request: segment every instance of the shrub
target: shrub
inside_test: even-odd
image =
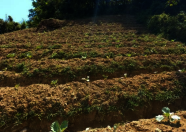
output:
[[[184,12],[180,12],[179,14],[175,16],[171,16],[167,14],[163,13],[159,15],[155,15],[151,17],[150,21],[148,23],[148,30],[149,28],[151,32],[157,34],[162,34],[164,38],[165,37],[169,39],[175,39],[186,42],[186,37],[185,39],[186,33],[186,16]]]

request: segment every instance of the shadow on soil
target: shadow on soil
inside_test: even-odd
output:
[[[116,23],[121,24],[124,29],[129,30],[130,30],[136,34],[139,34],[148,33],[147,29],[143,26],[142,25],[137,23],[134,16],[128,15],[111,15],[107,16],[99,16],[90,18],[86,18],[82,20],[82,19],[71,20],[67,20],[49,19],[45,19],[41,21],[37,27],[36,32],[41,32],[39,33],[46,31],[44,32],[52,31],[56,29],[61,28],[65,26],[73,26],[77,24],[78,25],[83,25],[91,23],[92,25],[96,24],[98,25],[102,25],[102,23],[107,23],[111,24],[112,23]]]

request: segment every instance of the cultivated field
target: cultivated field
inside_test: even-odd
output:
[[[134,17],[129,15],[122,16],[103,16],[95,18],[85,19],[70,21],[62,21],[51,19],[41,23],[37,28],[32,28],[0,35],[0,131],[5,132],[19,132],[24,129],[27,132],[49,132],[51,123],[56,120],[60,122],[64,120],[69,120],[69,125],[67,131],[71,132],[76,131],[84,131],[87,127],[98,128],[97,131],[112,131],[107,128],[100,128],[108,125],[112,126],[116,123],[120,123],[124,125],[118,127],[117,131],[155,131],[156,127],[162,130],[182,131],[185,128],[184,123],[186,116],[184,111],[181,112],[181,126],[157,123],[154,118],[156,115],[161,114],[162,107],[168,106],[174,112],[178,110],[184,110],[186,107],[186,73],[184,69],[186,66],[186,49],[184,44],[180,42],[169,41],[159,36],[149,34],[147,30],[136,22]],[[125,123],[143,118],[152,118],[154,119],[143,120],[140,127],[140,122]]]

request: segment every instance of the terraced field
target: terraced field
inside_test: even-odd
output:
[[[24,129],[28,132],[45,132],[50,130],[51,123],[56,120],[60,121],[69,120],[69,125],[67,131],[80,131],[84,130],[88,127],[106,127],[108,124],[113,125],[116,123],[137,120],[143,118],[151,118],[161,113],[162,107],[169,106],[172,111],[180,110],[184,110],[186,106],[185,96],[186,94],[186,74],[184,69],[186,68],[186,48],[184,44],[180,42],[169,41],[159,36],[149,34],[147,30],[136,22],[133,16],[126,15],[124,16],[104,16],[93,19],[86,19],[70,21],[60,21],[53,19],[43,22],[37,27],[0,35],[0,131],[5,132],[18,132]],[[128,129],[123,129],[120,131],[128,131]]]

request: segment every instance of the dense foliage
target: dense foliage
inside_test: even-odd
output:
[[[126,5],[130,3],[130,0],[85,0],[81,0],[81,2],[76,0],[37,0],[35,1],[33,0],[32,4],[34,8],[29,10],[29,16],[30,20],[28,22],[30,27],[31,26],[35,26],[43,19],[51,18],[64,19],[73,19],[77,18],[88,17],[98,15],[113,14],[117,14],[124,11]]]
[[[11,32],[19,30],[24,29],[27,27],[26,21],[23,21],[21,24],[17,22],[14,22],[13,18],[10,16],[8,16],[8,19],[4,21],[3,19],[0,19],[0,34]]]
[[[186,37],[185,39],[186,33],[186,14],[184,12],[180,12],[179,14],[175,16],[171,16],[167,14],[164,13],[159,15],[154,15],[150,20],[148,24],[148,27],[152,32],[157,34],[160,33],[165,37],[171,39],[176,39],[182,41],[186,41]]]
[[[186,1],[182,0],[150,0],[152,1],[144,0],[134,0],[131,7],[131,12],[137,16],[139,22],[144,24],[147,25],[147,26],[151,32],[156,34],[160,34],[164,37],[168,38],[169,39],[174,39],[185,42],[186,41],[185,37],[186,33],[186,25],[185,20],[186,17],[184,11],[185,13],[186,7]]]
[[[21,24],[14,22],[11,16],[9,16],[7,21],[0,20],[0,33],[10,32],[26,28],[27,27],[36,27],[42,19],[47,19],[51,18],[60,19],[73,19],[87,17],[94,17],[100,15],[104,15],[121,14],[125,13],[126,14],[133,14],[137,16],[139,22],[146,24],[153,33],[159,34],[163,34],[163,36],[171,39],[175,38],[178,40],[185,41],[184,37],[185,31],[184,12],[186,8],[186,1],[184,0],[126,0],[81,0],[81,2],[76,0],[32,0],[32,4],[34,8],[29,10],[29,19],[26,23],[25,21]],[[182,35],[178,35],[181,31]],[[179,12],[182,11],[182,14]]]

